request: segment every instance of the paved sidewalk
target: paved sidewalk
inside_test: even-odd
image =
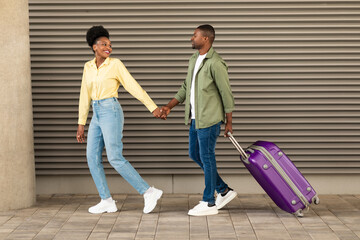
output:
[[[240,195],[223,209],[218,215],[206,217],[188,217],[187,211],[201,200],[201,195],[165,194],[152,214],[142,214],[143,202],[142,195],[123,195],[113,195],[119,209],[116,213],[93,215],[87,212],[88,207],[95,204],[100,200],[96,195],[66,195],[38,196],[38,203],[33,207],[14,211],[0,212],[0,239],[28,239],[45,240],[49,239],[84,240],[124,239],[148,240],[152,239],[161,240],[185,239],[198,240],[212,239],[217,240],[235,239],[242,240],[283,240],[287,239],[300,240],[351,240],[360,239],[360,195],[320,195],[321,205],[313,206],[304,218],[297,218],[278,209],[266,195]]]

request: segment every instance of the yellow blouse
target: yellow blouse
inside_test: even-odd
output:
[[[121,84],[130,94],[136,98],[146,106],[151,113],[158,107],[149,96],[131,75],[121,61],[116,58],[107,58],[101,66],[98,69],[94,59],[87,62],[84,67],[81,88],[79,103],[79,111],[78,124],[85,125],[87,118],[91,102],[91,100],[99,100],[114,97],[118,97],[118,89]]]

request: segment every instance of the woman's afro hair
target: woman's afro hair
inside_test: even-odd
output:
[[[86,37],[87,42],[90,47],[92,47],[96,41],[99,37],[105,37],[109,38],[109,33],[104,27],[100,25],[101,26],[94,26],[90,28],[87,32]]]

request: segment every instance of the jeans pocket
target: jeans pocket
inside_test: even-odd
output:
[[[221,131],[221,124],[223,123],[219,122],[217,125],[217,133],[216,131],[217,136],[219,136]]]

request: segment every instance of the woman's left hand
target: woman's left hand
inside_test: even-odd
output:
[[[85,141],[84,129],[84,125],[80,125],[80,123],[78,126],[76,138],[79,144],[80,143],[84,143]]]
[[[154,117],[159,118],[161,117],[161,113],[159,108],[156,108],[152,113]]]

